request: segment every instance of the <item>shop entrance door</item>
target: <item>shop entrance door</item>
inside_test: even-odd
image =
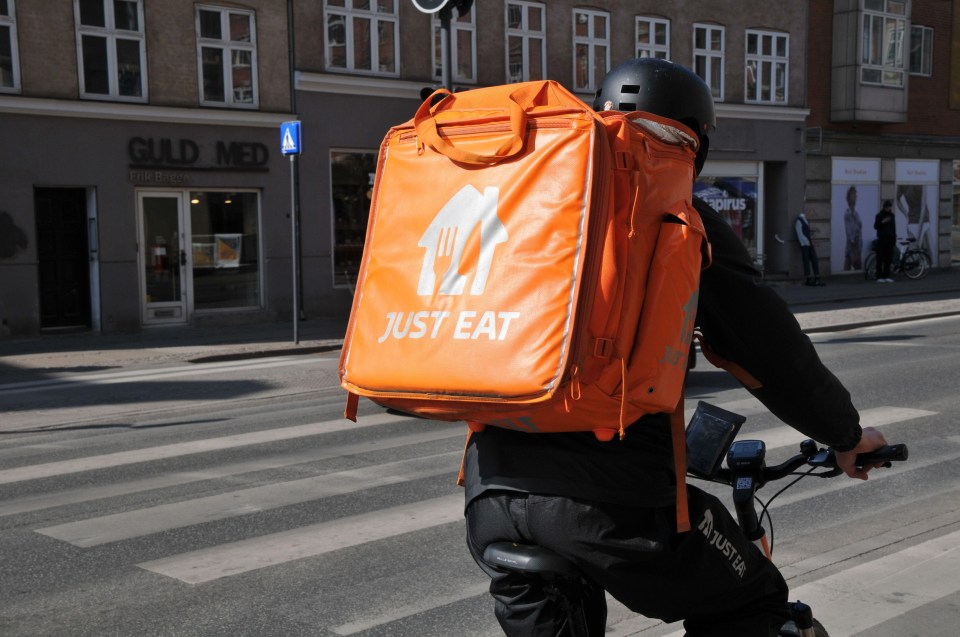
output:
[[[182,193],[140,192],[138,196],[138,204],[140,228],[140,253],[143,324],[148,325],[185,323],[188,317],[187,304],[187,291],[184,284],[188,255],[185,248],[186,244]]]
[[[35,193],[35,215],[37,230],[40,318],[41,330],[56,330],[89,329],[91,325],[90,257],[87,230],[88,226],[87,215],[86,192],[81,188],[36,188]]]

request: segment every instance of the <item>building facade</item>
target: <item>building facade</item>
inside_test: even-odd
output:
[[[960,0],[812,0],[808,70],[810,117],[807,124],[807,205],[824,269],[836,273],[859,274],[875,240],[874,219],[885,199],[894,203],[899,237],[927,249],[937,267],[950,267],[960,219],[957,165],[960,154]]]
[[[793,231],[788,211],[799,209],[804,195],[803,133],[806,119],[806,3],[787,3],[777,12],[769,12],[765,3],[752,1],[665,3],[654,1],[595,0],[591,2],[508,0],[478,0],[462,16],[453,10],[448,31],[437,14],[424,15],[409,1],[330,0],[296,3],[296,106],[309,142],[300,166],[304,236],[322,237],[325,225],[330,228],[330,245],[322,241],[303,244],[306,295],[333,285],[332,303],[346,313],[358,270],[378,146],[389,126],[410,120],[420,103],[424,86],[441,86],[445,78],[453,91],[506,83],[545,79],[557,80],[590,104],[605,72],[622,61],[641,55],[659,56],[693,68],[710,84],[717,105],[718,129],[711,137],[711,155],[696,187],[697,193],[720,211],[742,237],[759,264],[769,272],[786,273],[799,267],[783,238]],[[441,60],[449,47],[450,77],[444,75]]]
[[[412,118],[426,89],[448,84],[453,90],[553,78],[590,103],[605,71],[622,61],[640,55],[666,58],[695,69],[712,88],[719,122],[696,192],[729,220],[769,276],[799,276],[800,262],[793,238],[793,219],[805,204],[815,206],[818,242],[835,238],[829,206],[835,181],[822,177],[836,158],[858,158],[856,135],[867,123],[862,104],[890,102],[865,89],[851,102],[830,103],[835,92],[822,85],[822,42],[807,50],[808,32],[835,26],[845,6],[840,0],[784,3],[774,12],[757,0],[720,0],[716,2],[479,0],[447,22],[405,0],[168,0],[0,0],[0,316],[5,334],[27,335],[59,330],[130,331],[157,326],[291,318],[295,296],[306,316],[347,316],[359,267],[379,144],[390,127]],[[895,149],[905,138],[928,133],[910,128],[924,82],[946,93],[937,60],[952,36],[932,17],[917,25],[932,25],[933,72],[918,79],[908,73],[895,96],[900,121],[868,124],[894,136],[879,157],[881,175],[930,167],[896,160],[926,160],[935,146],[939,162],[954,152],[948,141],[917,144],[915,156]],[[280,152],[279,126],[294,118],[302,124],[302,154],[290,162]],[[908,16],[933,8],[952,8],[956,0],[915,0],[901,3]],[[856,23],[877,3],[893,0],[848,0]],[[829,53],[828,67],[852,75],[857,64]],[[943,204],[940,191],[938,255],[943,262]],[[943,164],[936,169],[943,187]]]
[[[286,9],[279,2],[260,0],[235,4],[125,0],[0,0],[0,299],[0,314],[6,334],[25,335],[62,330],[133,331],[150,326],[247,316],[251,321],[272,316],[271,309],[290,294],[290,234],[283,216],[289,211],[289,171],[280,154],[277,128],[291,113]]]

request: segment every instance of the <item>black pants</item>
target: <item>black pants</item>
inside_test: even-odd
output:
[[[877,260],[877,279],[883,279],[890,278],[891,267],[896,238],[894,237],[883,236],[877,238],[876,248]]]
[[[594,621],[604,622],[606,609],[602,588],[634,612],[671,622],[683,619],[688,637],[772,637],[787,619],[787,587],[779,572],[744,535],[718,499],[690,486],[689,495],[692,532],[676,535],[674,508],[644,508],[577,501],[572,499],[501,491],[488,493],[472,502],[467,509],[467,544],[475,560],[492,579],[490,587],[498,620],[507,637],[553,637],[563,621],[562,611],[524,577],[495,571],[481,561],[486,545],[497,540],[537,544],[550,549],[574,562],[599,587],[590,594],[590,605],[594,610]]]
[[[800,246],[804,272],[805,275],[808,279],[814,277],[819,278],[820,274],[819,269],[818,257],[812,244],[804,246]]]

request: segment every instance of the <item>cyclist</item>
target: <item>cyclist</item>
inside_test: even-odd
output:
[[[774,635],[787,618],[787,587],[778,570],[744,536],[722,502],[695,487],[687,487],[692,531],[676,533],[675,490],[669,415],[652,413],[631,427],[624,439],[600,443],[592,433],[528,434],[490,426],[470,439],[465,457],[467,544],[476,562],[492,579],[490,587],[500,625],[509,637],[555,635],[564,620],[563,612],[526,578],[493,570],[481,560],[485,547],[494,540],[538,544],[572,561],[596,585],[586,595],[591,634],[603,635],[606,615],[605,590],[633,611],[670,622],[682,619],[689,637],[722,636],[749,637]],[[750,390],[771,412],[806,435],[838,450],[838,463],[849,476],[864,479],[869,468],[854,468],[855,453],[873,450],[886,443],[879,431],[859,426],[859,415],[842,383],[825,367],[780,296],[762,283],[746,249],[725,221],[702,201],[696,201],[713,250],[713,264],[703,272],[697,321],[713,352],[744,367],[763,386]],[[642,110],[683,122],[701,138],[695,169],[701,171],[716,122],[710,89],[695,73],[670,62],[644,58],[631,60],[610,71],[597,94],[594,109]]]

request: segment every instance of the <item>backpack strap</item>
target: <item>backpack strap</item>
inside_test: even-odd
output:
[[[349,420],[356,422],[359,402],[359,395],[352,392],[348,392],[347,400],[345,406],[344,413],[344,417]]]
[[[677,533],[689,532],[691,528],[686,485],[686,443],[683,391],[675,410],[670,414],[671,432],[673,447],[676,489],[676,511]]]
[[[465,483],[465,466],[467,450],[471,439],[476,430],[472,425],[468,430],[461,459],[460,467],[456,484],[461,487],[463,487]]]

